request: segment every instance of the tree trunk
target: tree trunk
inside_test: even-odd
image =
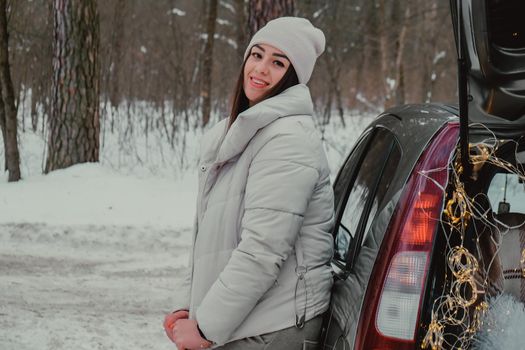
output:
[[[31,122],[32,131],[35,132],[37,131],[38,123],[37,103],[38,99],[36,90],[37,90],[36,86],[38,85],[36,83],[32,84],[33,88],[31,96],[31,106],[30,110]]]
[[[4,145],[4,163],[3,167],[4,171],[8,171],[8,157],[7,155],[9,147],[7,140],[6,121],[4,106],[2,99],[1,97],[0,100],[0,130],[2,134],[3,143]],[[0,97],[1,95],[1,85],[0,87]]]
[[[263,26],[269,21],[276,18],[284,16],[293,16],[294,12],[294,0],[249,0],[249,8],[248,10],[249,14],[248,23],[251,37]]]
[[[213,62],[213,51],[215,30],[216,26],[218,0],[210,0],[209,4],[207,20],[207,32],[203,63],[203,84],[201,89],[202,107],[202,125],[203,127],[207,125],[209,121],[211,112],[211,90],[212,84]]]
[[[247,43],[246,32],[247,34],[247,18],[245,4],[245,0],[236,0],[234,1],[236,16],[237,48],[238,56],[240,60],[240,64],[242,62]]]
[[[389,76],[390,72],[390,57],[389,53],[388,48],[389,23],[387,23],[386,7],[385,0],[380,0],[378,9],[379,15],[379,26],[378,28],[379,34],[380,56],[381,78],[384,95],[384,108],[389,108],[392,104],[392,90],[388,82],[394,77]]]
[[[422,78],[421,83],[421,95],[420,99],[428,103],[432,101],[432,92],[435,82],[436,66],[437,42],[439,34],[437,27],[438,20],[436,7],[438,5],[436,1],[432,1],[428,6],[429,10],[426,11],[421,22],[422,31],[425,33],[425,39],[422,51],[424,56],[423,64],[421,66],[421,72],[419,73]],[[428,1],[424,3],[428,5]]]
[[[87,162],[97,162],[99,158],[99,143],[100,131],[99,108],[99,19],[95,0],[54,0],[54,44],[52,94],[51,114],[49,118],[49,129],[48,154],[45,172],[68,167],[75,164]]]
[[[363,61],[362,72],[364,84],[360,85],[361,90],[359,92],[364,96],[368,96],[367,99],[373,99],[374,104],[384,103],[385,97],[385,78],[382,67],[383,63],[382,58],[381,43],[379,39],[382,34],[381,29],[383,20],[381,17],[375,1],[366,1],[363,5],[363,10],[360,24],[363,34],[363,46],[362,50],[363,56]],[[357,66],[359,70],[361,68]]]
[[[123,59],[123,54],[122,45],[124,34],[124,15],[127,1],[123,0],[119,0],[115,3],[114,14],[113,32],[111,37],[112,47],[110,67],[111,67],[110,74],[110,90],[109,94],[112,107],[117,108],[121,101],[120,76],[120,66]],[[113,133],[114,120],[111,120],[111,130]]]
[[[8,45],[7,16],[7,7],[6,0],[0,0],[0,82],[2,102],[0,106],[3,115],[0,115],[1,125],[4,140],[6,167],[9,173],[8,181],[17,181],[21,179],[20,166],[20,157],[18,148],[17,133],[17,113],[15,105],[13,85],[11,77],[9,62]]]
[[[395,73],[395,82],[396,82],[394,94],[395,94],[395,102],[398,106],[405,103],[404,61],[405,41],[406,43],[407,26],[410,19],[410,11],[412,4],[411,0],[404,4],[405,8],[405,12],[402,21],[402,25],[396,44],[396,50]]]
[[[329,77],[330,84],[328,89],[329,93],[330,99],[335,98],[336,105],[343,129],[346,125],[344,118],[344,110],[342,102],[341,91],[339,84],[340,71],[336,65],[335,65],[335,60],[327,62],[327,69]],[[329,121],[329,116],[326,120]],[[331,116],[331,109],[329,113]]]

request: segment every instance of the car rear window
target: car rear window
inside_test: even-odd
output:
[[[351,246],[356,247],[360,246],[362,242],[354,242],[357,244],[351,244],[360,230],[364,230],[360,240],[365,237],[379,206],[385,195],[394,176],[395,170],[399,162],[401,152],[392,133],[385,128],[377,128],[368,138],[364,139],[356,148],[345,164],[336,184],[336,188],[340,191],[339,198],[342,202],[339,207],[342,214],[338,223],[335,238],[336,249],[334,259],[344,264],[348,260],[348,256]]]
[[[509,174],[499,173],[494,176],[490,184],[488,191],[488,195],[493,211],[499,214],[503,214],[509,212],[514,212],[525,213],[525,183],[519,179],[518,175],[514,174]]]

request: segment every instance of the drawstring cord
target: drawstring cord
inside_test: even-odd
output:
[[[294,295],[295,319],[296,320],[295,324],[296,328],[300,329],[304,327],[305,323],[307,303],[307,291],[305,273],[306,275],[307,270],[306,266],[302,265],[298,265],[295,270],[296,274],[298,278],[296,282],[295,290]],[[301,282],[305,291],[305,298],[302,315],[299,317],[299,310],[297,298],[298,291],[299,285]]]

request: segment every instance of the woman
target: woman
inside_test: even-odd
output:
[[[303,349],[303,344],[314,346],[320,332],[321,316],[328,308],[332,278],[329,262],[332,255],[333,196],[326,157],[313,122],[313,105],[307,84],[317,58],[324,51],[325,39],[323,33],[304,18],[284,17],[271,21],[254,35],[245,53],[245,59],[237,85],[230,117],[218,123],[202,137],[197,214],[189,275],[184,285],[176,289],[177,311],[166,316],[164,326],[167,334],[180,350],[214,347],[221,349]]]

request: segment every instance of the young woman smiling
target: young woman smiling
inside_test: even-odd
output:
[[[240,349],[315,349],[321,326],[321,316],[328,308],[332,278],[329,262],[332,255],[333,196],[326,157],[313,121],[313,104],[307,85],[317,58],[324,51],[325,41],[323,33],[304,18],[284,17],[271,21],[254,35],[249,44],[234,94],[230,117],[219,122],[203,136],[201,146],[197,211],[190,265],[185,281],[177,286],[175,311],[165,317],[164,326],[167,336],[181,349],[199,349],[211,347],[227,350]]]

